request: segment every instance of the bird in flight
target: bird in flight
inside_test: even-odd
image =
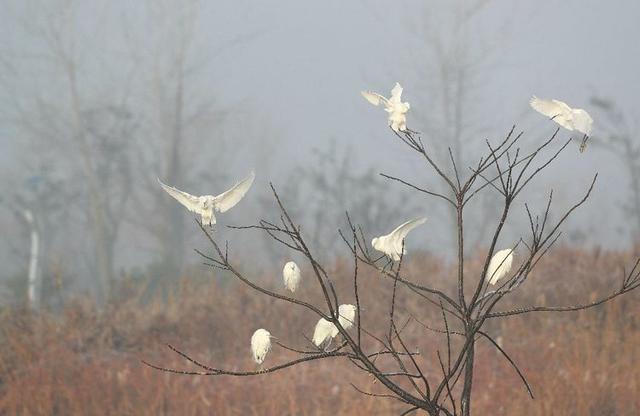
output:
[[[189,210],[201,216],[202,224],[211,226],[216,224],[216,219],[214,211],[224,213],[236,205],[241,200],[251,187],[255,177],[253,170],[248,177],[234,185],[232,188],[216,196],[209,195],[195,196],[165,184],[158,178],[158,181],[165,191]]]
[[[496,252],[490,261],[487,271],[486,280],[488,280],[489,284],[494,285],[507,274],[510,270],[512,266],[513,260],[513,249],[509,248]]]
[[[407,130],[406,123],[406,114],[410,108],[410,104],[407,102],[402,102],[401,97],[403,90],[402,86],[397,81],[391,92],[391,97],[388,99],[380,94],[369,91],[361,91],[361,95],[369,102],[377,107],[381,103],[385,106],[385,110],[388,114],[388,125],[396,132]]]
[[[371,243],[373,248],[385,254],[394,261],[399,261],[402,254],[406,254],[406,249],[403,248],[403,241],[409,232],[418,226],[426,222],[426,217],[421,217],[404,223],[399,226],[390,233],[379,237],[373,238]]]
[[[292,261],[288,261],[285,265],[283,269],[283,279],[285,287],[293,293],[297,288],[301,279],[301,271],[297,264]]]
[[[577,131],[584,134],[580,148],[582,153],[586,147],[587,140],[592,130],[593,120],[589,114],[583,109],[574,109],[570,107],[564,102],[553,99],[541,99],[533,96],[530,102],[531,107],[540,113],[548,117],[563,127],[570,131]]]

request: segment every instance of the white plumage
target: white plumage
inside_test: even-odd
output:
[[[321,346],[324,342],[333,338],[339,333],[337,326],[323,318],[321,318],[316,324],[312,341],[317,346]],[[342,327],[346,330],[352,327],[354,322],[356,311],[356,306],[349,304],[344,304],[339,306],[338,311],[338,321]]]
[[[285,287],[292,292],[295,292],[300,282],[301,278],[301,271],[297,264],[292,261],[288,261],[285,265],[283,269],[283,279]]]
[[[486,279],[491,285],[495,284],[509,272],[512,266],[513,258],[513,249],[510,248],[501,250],[495,253],[490,262],[487,270]]]
[[[401,254],[406,254],[406,247],[403,253],[403,241],[411,230],[426,222],[426,217],[421,217],[404,223],[399,226],[390,233],[379,237],[373,238],[371,243],[374,249],[382,252],[395,261],[400,261]]]
[[[315,345],[319,347],[321,345],[327,340],[332,338],[332,334],[335,328],[335,325],[323,318],[320,318],[315,327],[313,336],[312,340]]]
[[[260,328],[254,332],[251,338],[251,349],[254,361],[258,364],[262,364],[271,348],[271,335],[267,330]]]
[[[213,210],[223,213],[237,204],[244,196],[250,188],[255,178],[253,170],[248,177],[234,185],[232,188],[216,196],[209,195],[199,196],[195,196],[165,184],[158,179],[158,181],[165,191],[184,206],[190,211],[200,215],[202,220],[203,225],[212,225],[216,224],[216,218]]]
[[[402,86],[397,81],[391,92],[391,96],[389,99],[377,93],[369,91],[361,91],[362,96],[369,102],[377,107],[381,103],[385,106],[385,110],[388,114],[388,124],[396,132],[406,130],[406,114],[410,108],[410,104],[407,102],[402,102],[401,97],[403,90]]]
[[[338,312],[339,312],[338,320],[341,326],[346,330],[352,327],[354,322],[356,311],[356,306],[351,304],[344,304],[339,306]],[[333,329],[332,327],[331,338],[335,337],[339,332],[337,327],[332,323]]]
[[[530,102],[531,107],[540,113],[550,118],[563,127],[571,131],[575,130],[588,136],[591,134],[593,121],[590,115],[583,109],[574,109],[570,107],[565,103],[561,101],[553,99],[549,100],[545,99],[541,99],[533,96]]]

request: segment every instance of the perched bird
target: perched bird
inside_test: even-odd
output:
[[[421,217],[413,220],[408,221],[399,226],[389,234],[374,238],[373,238],[371,243],[374,249],[384,253],[394,261],[399,261],[402,254],[406,254],[406,248],[403,253],[403,241],[411,230],[427,221],[425,217]]]
[[[504,249],[496,252],[490,261],[487,271],[486,280],[488,280],[489,284],[494,285],[509,272],[512,266],[513,258],[513,249],[509,248],[510,249]]]
[[[356,308],[355,305],[349,304],[344,304],[339,306],[338,311],[339,315],[338,320],[341,326],[346,330],[352,327],[353,325],[356,312]],[[333,328],[331,334],[331,338],[335,337],[339,332],[337,327],[332,323]]]
[[[314,330],[314,334],[312,340],[315,345],[318,346],[322,345],[325,341],[333,339],[339,332],[337,326],[333,323],[323,318],[321,318],[317,323]],[[344,304],[339,306],[338,311],[338,321],[342,327],[346,330],[352,327],[354,322],[356,311],[356,306],[349,304]]]
[[[251,349],[254,361],[258,364],[261,365],[264,361],[268,352],[270,351],[271,347],[271,340],[272,336],[267,330],[260,328],[255,331],[251,338]]]
[[[583,109],[574,109],[570,107],[565,103],[561,101],[553,99],[549,100],[545,99],[541,99],[533,96],[530,102],[531,107],[540,113],[550,118],[563,127],[570,131],[575,130],[589,136],[592,130],[593,118]]]
[[[314,333],[312,338],[312,342],[318,347],[319,347],[326,341],[331,339],[333,333],[336,328],[334,324],[330,322],[323,318],[320,318],[316,325],[314,329]]]
[[[211,226],[216,224],[216,218],[213,210],[223,213],[227,211],[237,204],[244,196],[250,188],[255,178],[253,170],[248,177],[234,185],[233,187],[221,194],[216,196],[209,195],[199,196],[195,196],[162,183],[158,177],[158,181],[164,190],[184,206],[190,211],[200,215],[202,220],[203,225],[207,225]]]
[[[403,90],[402,86],[397,81],[391,92],[391,96],[389,99],[377,93],[369,91],[361,91],[362,96],[373,105],[377,106],[381,103],[385,105],[385,110],[388,114],[388,125],[395,131],[406,131],[406,114],[410,108],[410,104],[407,102],[402,102],[401,97]]]
[[[301,278],[301,273],[300,269],[296,263],[292,261],[288,261],[284,266],[283,271],[283,279],[285,287],[292,292],[295,292],[300,282]]]

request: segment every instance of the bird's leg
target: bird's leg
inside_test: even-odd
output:
[[[581,154],[582,153],[586,150],[587,144],[587,142],[589,138],[589,136],[585,134],[582,139],[579,150]]]
[[[325,346],[323,350],[325,351],[323,352],[327,352],[332,342],[332,338],[330,338],[328,343]]]
[[[392,266],[393,262],[393,261],[390,257],[387,262],[383,267],[382,270],[385,271],[387,267]]]

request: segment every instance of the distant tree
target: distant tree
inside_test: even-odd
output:
[[[627,173],[629,181],[629,198],[621,204],[626,218],[632,218],[633,224],[632,237],[636,242],[640,241],[640,141],[637,136],[638,126],[613,101],[600,97],[593,97],[590,102],[600,110],[601,117],[599,119],[598,129],[604,133],[600,136],[596,136],[590,140],[595,146],[605,149],[619,158]]]
[[[289,174],[294,180],[289,180],[283,189],[283,194],[289,202],[289,211],[294,217],[303,219],[306,225],[304,230],[312,247],[328,259],[341,253],[340,240],[335,231],[339,228],[345,226],[344,217],[345,210],[357,217],[364,228],[370,230],[383,230],[389,228],[399,219],[406,218],[416,213],[416,209],[408,199],[389,182],[380,177],[374,167],[369,167],[359,173],[355,167],[357,163],[356,153],[347,148],[341,149],[333,140],[326,149],[314,148],[311,160],[302,165],[295,166]],[[271,198],[264,197],[262,205],[266,211],[271,204]]]

